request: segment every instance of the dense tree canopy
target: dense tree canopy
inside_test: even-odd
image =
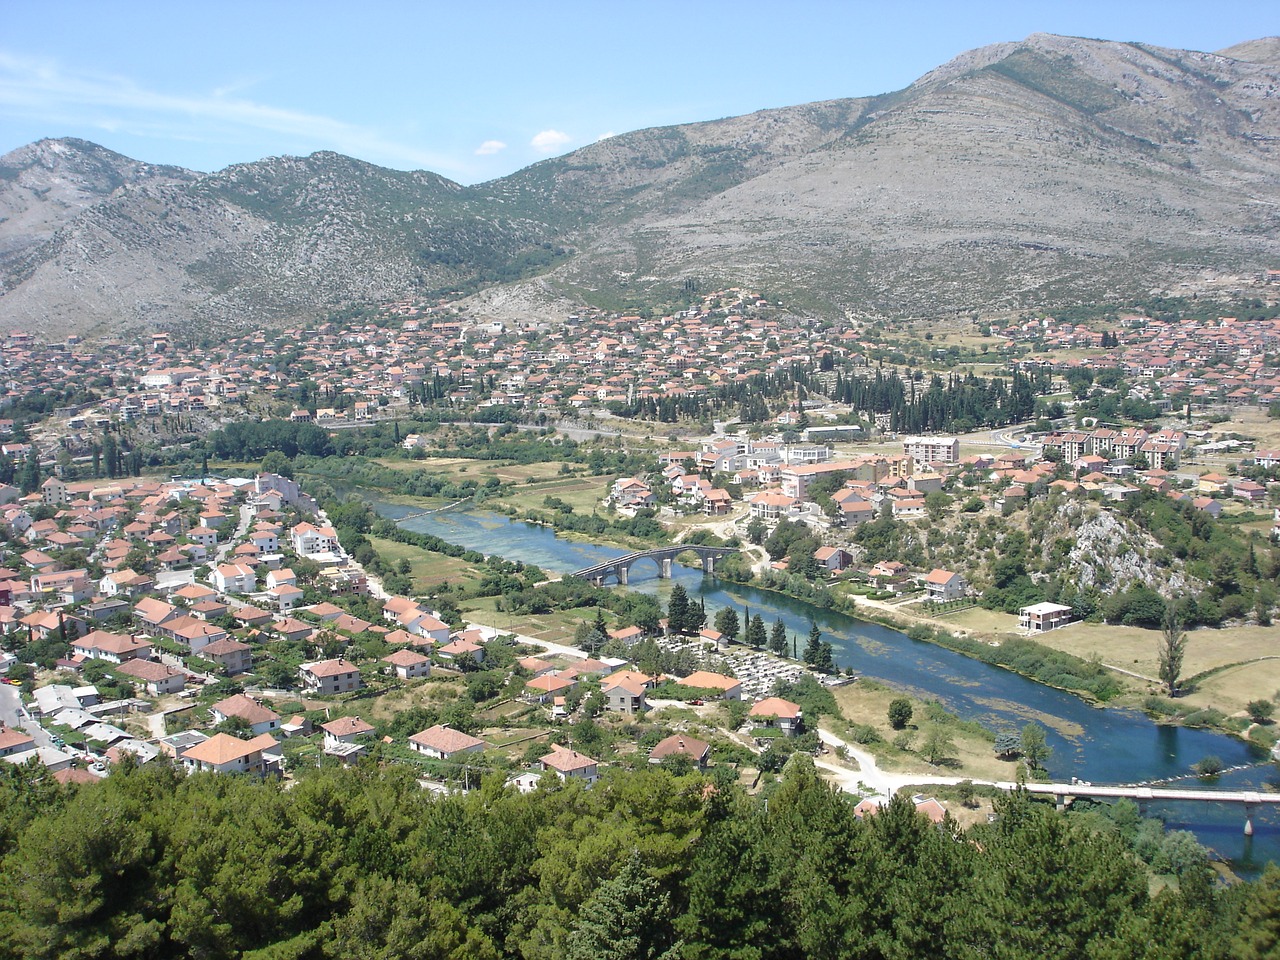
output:
[[[1187,856],[1176,841],[1157,842],[1178,887],[1155,894],[1121,827],[1102,831],[1019,794],[997,803],[998,820],[963,833],[950,821],[934,827],[901,798],[865,821],[855,817],[852,800],[819,780],[810,758],[796,753],[768,793],[768,803],[699,774],[658,769],[609,773],[591,790],[549,779],[531,795],[518,794],[493,778],[468,795],[439,797],[420,789],[408,769],[374,765],[312,771],[291,788],[236,776],[182,776],[164,763],[121,767],[103,783],[61,788],[41,768],[2,766],[0,788],[0,958],[36,957],[551,958],[560,957],[831,958],[1235,957],[1272,955],[1280,926],[1279,874],[1271,870],[1256,884],[1215,890],[1201,856]]]

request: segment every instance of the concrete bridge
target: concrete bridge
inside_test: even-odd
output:
[[[736,548],[732,548],[697,545],[680,544],[672,546],[636,552],[574,572],[572,576],[588,580],[600,587],[611,577],[624,586],[628,583],[629,570],[636,562],[647,559],[652,560],[657,564],[660,578],[671,578],[672,560],[679,555],[688,552],[696,553],[700,557],[703,573],[713,573],[715,562],[725,556],[738,552]]]
[[[1244,832],[1246,836],[1253,836],[1253,815],[1259,806],[1280,804],[1280,794],[1261,793],[1250,791],[1226,791],[1165,789],[1142,786],[1095,786],[1085,782],[1065,783],[1028,783],[1024,785],[1028,793],[1053,795],[1060,810],[1077,797],[1105,799],[1128,798],[1136,801],[1143,810],[1147,803],[1154,801],[1188,801],[1233,803],[1243,805],[1245,814]]]

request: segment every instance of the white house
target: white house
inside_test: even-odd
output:
[[[968,593],[968,585],[960,574],[935,567],[923,580],[930,600],[938,602],[944,602],[962,598]]]
[[[543,770],[553,770],[562,780],[581,779],[592,785],[598,778],[598,761],[574,751],[554,744],[551,753],[542,757],[540,761]]]
[[[282,755],[279,744],[270,734],[263,734],[249,741],[245,741],[225,733],[219,733],[187,749],[182,756],[182,761],[190,771],[209,771],[223,773],[253,773],[264,774],[273,769],[279,769]]]
[[[389,665],[391,672],[405,680],[429,676],[431,663],[430,659],[426,656],[408,649],[402,649],[382,658],[382,662]]]
[[[290,538],[294,550],[298,555],[306,557],[320,554],[337,553],[339,549],[337,533],[331,526],[319,527],[304,521],[294,526],[290,532]]]
[[[303,664],[299,671],[306,693],[333,694],[361,689],[362,684],[358,666],[339,657],[338,659]]]
[[[257,585],[257,577],[252,567],[244,563],[237,562],[224,564],[215,567],[210,576],[210,581],[217,590],[224,594],[247,593],[253,592]]]
[[[1073,620],[1073,607],[1045,602],[1019,608],[1019,627],[1030,633],[1042,633],[1066,625]]]
[[[341,759],[345,762],[351,761],[366,752],[365,744],[360,742],[361,738],[366,738],[376,730],[372,725],[358,717],[341,717],[321,725],[324,735],[324,753]]]
[[[461,754],[482,751],[488,746],[486,742],[444,725],[439,724],[408,738],[411,749],[427,756],[442,759],[448,759]]]
[[[236,694],[210,706],[211,718],[217,724],[232,718],[241,719],[248,724],[252,733],[256,735],[279,729],[280,716],[259,702],[244,694]]]

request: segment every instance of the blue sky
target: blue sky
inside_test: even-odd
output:
[[[396,169],[429,169],[463,183],[481,182],[617,132],[729,116],[764,108],[892,91],[969,48],[1046,32],[1209,50],[1280,32],[1280,9],[1261,1],[903,3],[793,2],[503,2],[239,2],[190,3],[3,0],[0,33],[0,154],[43,137],[80,136],[141,160],[208,171],[269,156],[332,150]]]

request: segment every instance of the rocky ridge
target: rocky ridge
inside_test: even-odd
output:
[[[1280,264],[1280,42],[1266,37],[1215,54],[1039,34],[965,53],[897,93],[762,111],[747,116],[623,134],[472,188],[429,173],[390,171],[331,153],[269,159],[206,175],[138,163],[84,141],[43,141],[0,159],[0,323],[55,335],[71,330],[113,332],[139,325],[213,329],[309,320],[351,303],[495,290],[475,302],[491,317],[562,316],[566,302],[617,306],[672,303],[691,279],[703,290],[748,284],[798,310],[872,317],[1018,310],[1134,298],[1231,276],[1250,278]]]

